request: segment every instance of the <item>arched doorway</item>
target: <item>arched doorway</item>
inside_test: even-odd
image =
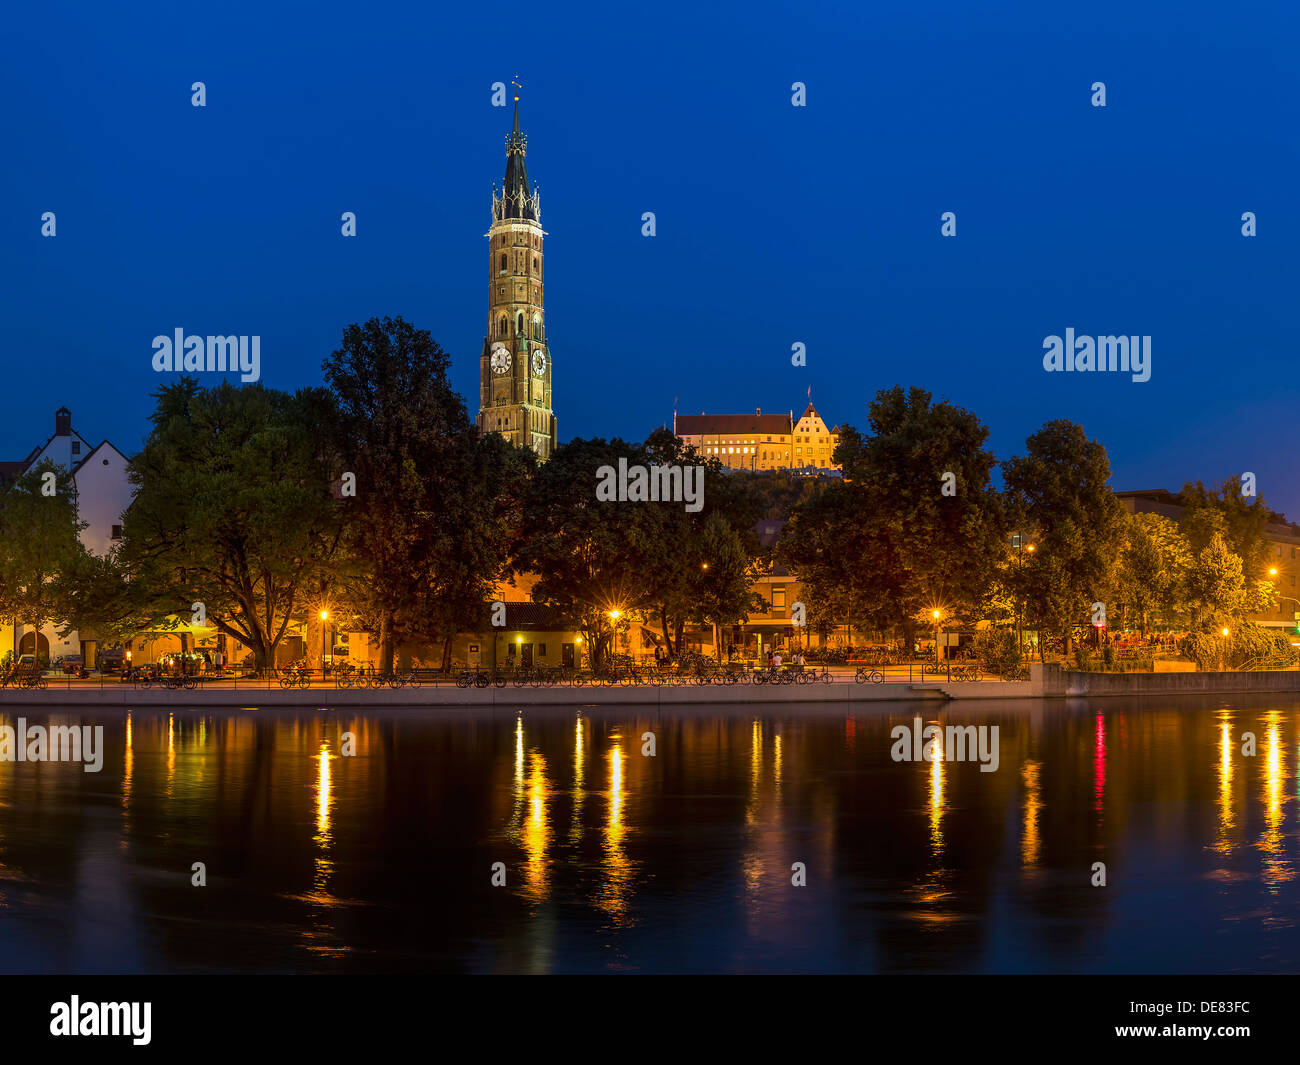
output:
[[[19,656],[33,653],[33,638],[39,635],[38,654],[44,656],[48,661],[49,655],[49,647],[48,640],[45,636],[29,631],[21,636],[19,647]]]

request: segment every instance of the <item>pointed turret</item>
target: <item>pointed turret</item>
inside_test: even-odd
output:
[[[517,93],[514,98],[514,110],[513,129],[506,141],[507,153],[507,164],[503,186],[501,218],[538,220],[537,202],[530,187],[525,161],[527,137],[520,132],[518,97]]]

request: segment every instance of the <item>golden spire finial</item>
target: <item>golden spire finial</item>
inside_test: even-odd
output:
[[[512,79],[511,83],[515,88],[514,100],[517,102],[519,98],[518,90],[522,88],[522,84],[517,79],[517,75]]]

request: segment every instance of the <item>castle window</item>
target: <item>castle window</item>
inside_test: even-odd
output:
[[[500,272],[504,273],[507,269],[507,257],[505,253],[502,253],[500,260]]]
[[[517,318],[517,335],[524,335],[524,317],[521,311]]]
[[[504,338],[508,332],[508,323],[506,318],[502,316],[499,321],[498,337]]]

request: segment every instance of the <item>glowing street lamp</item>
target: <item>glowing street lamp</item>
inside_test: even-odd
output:
[[[328,620],[329,616],[328,610],[322,608],[319,613],[319,617],[321,622],[322,632],[321,638],[322,654],[321,658],[322,662],[322,676],[324,681],[326,664],[325,658],[326,634],[325,622]]]
[[[617,609],[613,609],[608,612],[612,624],[614,640],[614,654],[617,655],[617,622],[623,612]]]

